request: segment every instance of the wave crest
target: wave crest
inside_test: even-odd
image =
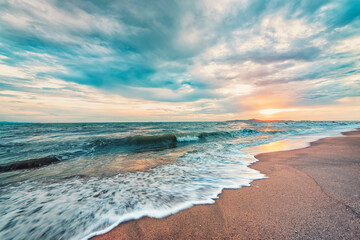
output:
[[[100,148],[105,148],[112,147],[121,148],[138,151],[145,151],[160,150],[182,146],[182,144],[190,144],[193,142],[197,142],[201,141],[203,142],[223,140],[236,137],[263,134],[274,134],[278,131],[263,131],[245,128],[239,130],[233,131],[224,131],[204,132],[182,133],[174,133],[155,135],[139,135],[131,136],[120,138],[98,138],[92,141],[90,145],[91,147]]]

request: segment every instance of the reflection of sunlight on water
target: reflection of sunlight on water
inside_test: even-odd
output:
[[[299,148],[306,147],[307,145],[306,141],[302,141],[298,139],[285,139],[287,140],[283,140],[269,143],[261,145],[250,147],[243,149],[246,152],[254,155],[256,154],[270,152],[282,151]]]
[[[140,153],[129,156],[123,156],[119,155],[115,160],[110,163],[108,167],[109,169],[116,170],[119,172],[136,172],[140,171],[143,172],[148,170],[159,165],[172,164],[175,162],[178,157],[184,155],[184,151],[180,149],[177,151],[171,150],[157,154],[151,153]]]
[[[338,129],[330,130],[323,132],[319,133],[315,133],[300,135],[291,136],[287,139],[269,143],[261,145],[248,147],[241,150],[245,152],[254,155],[261,153],[281,151],[284,151],[308,147],[310,143],[326,137],[331,137],[342,136],[341,132],[353,130],[352,128],[344,129]],[[268,137],[268,135],[264,135],[259,138],[264,138]]]
[[[258,138],[262,139],[269,138],[269,135],[263,135]]]
[[[258,146],[259,151],[264,152],[269,152],[280,151],[284,149],[288,149],[289,147],[286,140],[285,142],[283,139],[283,141],[279,141],[273,142],[267,144],[261,145]]]

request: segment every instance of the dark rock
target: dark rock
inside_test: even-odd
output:
[[[43,158],[33,159],[22,161],[7,165],[4,165],[0,166],[0,172],[5,172],[23,169],[27,169],[36,168],[52,164],[53,163],[59,162],[60,160],[58,157],[54,156],[49,156]]]

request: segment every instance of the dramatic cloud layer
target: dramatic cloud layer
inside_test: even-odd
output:
[[[75,1],[37,0],[0,0],[0,120],[15,121],[79,121],[212,120],[261,117],[300,119],[360,119],[360,2],[351,0],[328,1],[310,0],[297,1],[275,0],[172,1],[166,0]]]

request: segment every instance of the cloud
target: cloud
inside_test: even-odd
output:
[[[276,91],[276,101],[268,101],[274,104],[297,106],[332,105],[339,99],[358,96],[360,92],[358,73],[360,48],[358,31],[360,24],[360,3],[353,1],[322,1],[306,0],[298,1],[272,0],[264,2],[260,0],[248,1],[174,1],[162,0],[154,2],[143,0],[100,1],[16,0],[5,0],[0,2],[0,90],[40,95],[39,90],[52,92],[56,90],[59,98],[66,98],[69,89],[75,86],[82,99],[80,105],[86,109],[85,102],[92,106],[93,99],[90,94],[104,97],[108,94],[136,104],[140,102],[158,104],[169,115],[186,118],[191,114],[199,114],[204,117],[213,114],[237,114],[259,106],[257,99],[263,92],[272,93],[278,88],[284,91]],[[28,102],[25,113],[37,109]],[[90,87],[95,93],[89,94],[83,87]],[[46,117],[51,105],[42,110]],[[170,111],[170,106],[183,112]],[[246,104],[246,98],[255,105]],[[190,110],[185,110],[181,105],[186,105]],[[9,94],[6,101],[12,101]],[[11,95],[15,100],[19,95]],[[278,106],[267,106],[274,109]],[[58,104],[53,107],[62,108]]]

